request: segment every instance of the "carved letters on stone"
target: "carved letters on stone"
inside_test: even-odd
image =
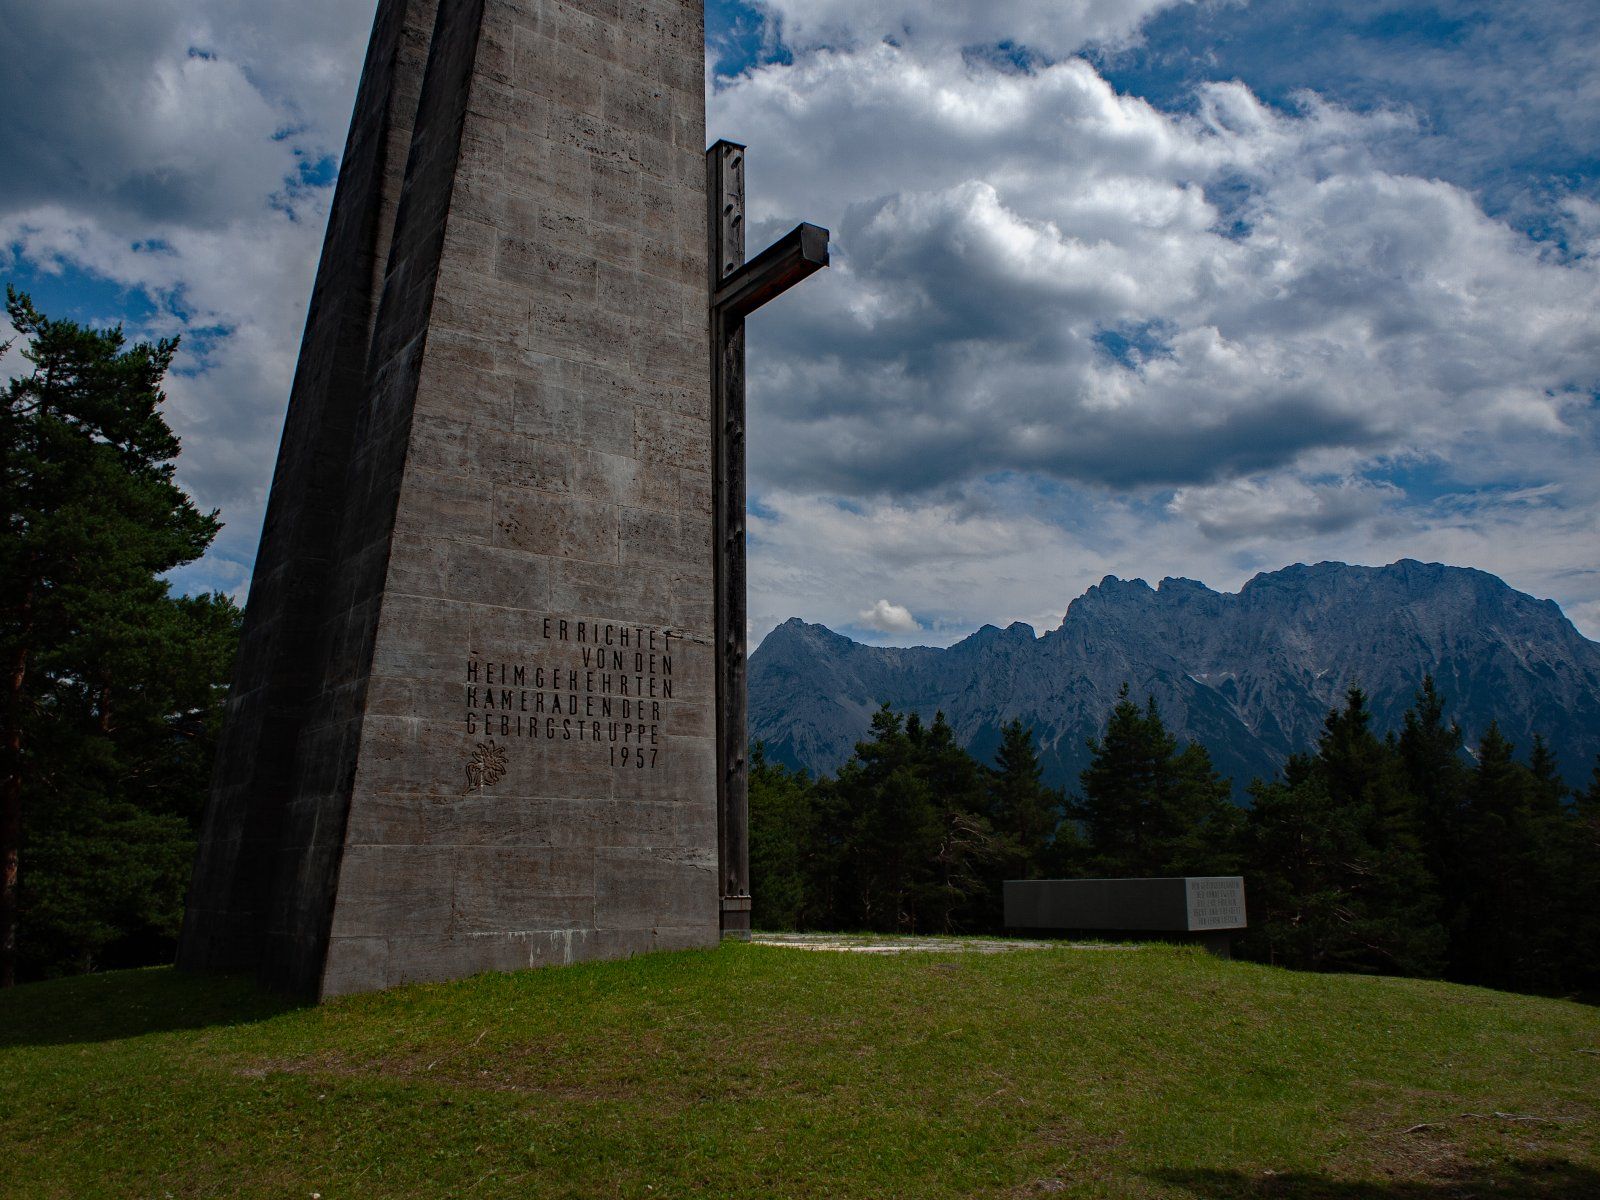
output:
[[[467,738],[486,738],[468,763],[469,790],[493,784],[507,772],[507,747],[493,742],[496,737],[515,745],[518,740],[534,740],[601,757],[613,769],[658,770],[666,761],[666,714],[674,696],[674,656],[682,634],[670,629],[546,616],[534,624],[535,636],[543,639],[548,650],[525,661],[475,654],[466,660],[463,728]],[[485,761],[485,746],[495,747],[499,767],[491,772]]]
[[[1185,879],[1188,914],[1188,928],[1193,931],[1245,928],[1246,916],[1243,878],[1237,877],[1199,877]]]

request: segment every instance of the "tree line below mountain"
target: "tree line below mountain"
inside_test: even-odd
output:
[[[1585,780],[1600,749],[1600,644],[1583,637],[1555,604],[1523,593],[1485,571],[1403,559],[1381,568],[1337,563],[1296,564],[1256,575],[1233,593],[1217,592],[1195,581],[1167,578],[1155,586],[1109,576],[1071,601],[1059,627],[1039,635],[1029,625],[985,626],[946,648],[871,646],[795,618],[771,631],[750,658],[750,738],[765,742],[767,758],[820,775],[835,773],[870,729],[871,714],[885,701],[898,712],[945,713],[961,744],[986,763],[994,756],[1004,723],[1018,717],[1033,730],[1046,782],[1071,790],[1088,764],[1087,740],[1099,736],[1125,682],[1139,699],[1154,695],[1171,733],[1206,746],[1217,769],[1235,781],[1235,803],[1246,803],[1251,780],[1278,776],[1291,754],[1316,744],[1327,710],[1342,705],[1348,686],[1362,686],[1378,730],[1398,729],[1422,677],[1433,675],[1462,726],[1477,735],[1492,723],[1524,749],[1541,732],[1569,781]]]
[[[929,722],[882,707],[869,734],[834,777],[816,778],[768,760],[757,745],[750,776],[752,887],[757,928],[988,934],[1002,929],[1001,882],[1010,878],[1244,875],[1251,926],[1235,947],[1243,957],[1294,968],[1422,976],[1542,993],[1600,994],[1600,762],[1584,789],[1569,791],[1543,738],[1536,736],[1525,757],[1491,725],[1471,756],[1431,678],[1424,681],[1398,735],[1377,736],[1364,693],[1351,689],[1342,708],[1328,712],[1316,747],[1293,757],[1279,777],[1251,784],[1247,809],[1231,803],[1232,783],[1218,774],[1205,747],[1174,738],[1153,700],[1141,706],[1124,690],[1071,795],[1045,784],[1031,732],[1015,720],[1006,727],[992,766],[981,763],[959,745],[942,713]]]

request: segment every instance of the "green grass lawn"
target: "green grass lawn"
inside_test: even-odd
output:
[[[157,969],[28,986],[0,996],[0,1195],[41,1200],[57,1197],[634,1197],[1278,1196],[1303,1198],[1600,1197],[1600,1012],[1592,1008],[1435,983],[1294,974],[1159,946],[1121,954],[1063,949],[988,956],[941,953],[883,956],[730,945],[719,950],[487,977],[338,1001],[319,1008],[289,1008],[235,979],[196,979]]]

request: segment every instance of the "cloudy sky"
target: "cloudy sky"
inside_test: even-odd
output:
[[[1560,604],[1588,636],[1600,637],[1600,29],[1594,1],[1210,0],[713,0],[708,7],[710,134],[748,142],[753,248],[805,218],[834,231],[834,266],[751,322],[752,610],[755,636],[794,614],[879,643],[948,643],[986,622],[1055,627],[1070,599],[1103,576],[1190,577],[1232,591],[1258,571],[1324,558],[1375,564],[1411,557],[1482,568]],[[212,555],[179,576],[186,589],[246,587],[311,281],[374,0],[0,0],[0,275],[32,293],[47,312],[186,337],[170,413],[185,442],[181,478],[229,522]]]

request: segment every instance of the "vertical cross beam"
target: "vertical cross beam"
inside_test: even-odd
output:
[[[745,262],[744,198],[744,146],[723,140],[707,152],[709,214],[713,430],[715,435],[714,492],[719,848],[719,868],[723,937],[747,941],[750,935],[750,891],[748,841],[747,686],[745,666],[747,614],[745,540],[745,345],[743,316],[715,303],[713,298]]]
[[[716,549],[716,647],[718,738],[719,875],[722,889],[722,931],[724,937],[748,941],[752,924],[748,841],[748,774],[746,636],[746,492],[745,317],[826,265],[829,260],[829,231],[804,222],[751,260],[745,262],[744,199],[745,146],[721,140],[707,152],[710,284],[711,371],[714,439],[714,521]]]

